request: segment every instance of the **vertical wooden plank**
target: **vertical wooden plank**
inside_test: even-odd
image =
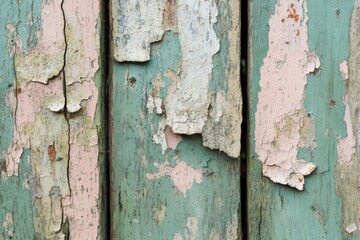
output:
[[[240,164],[239,159],[240,149],[241,101],[239,72],[240,48],[239,1],[232,0],[210,1],[206,0],[188,1],[153,1],[152,6],[142,1],[123,1],[113,0],[112,5],[113,55],[115,59],[112,64],[111,111],[112,118],[111,157],[111,206],[112,212],[111,233],[113,239],[240,239],[240,218],[239,214],[240,194]]]
[[[356,161],[354,140],[356,132],[350,121],[356,119],[356,103],[354,91],[356,83],[350,84],[351,78],[356,82],[355,74],[347,80],[347,62],[350,54],[353,64],[353,69],[349,69],[350,73],[356,69],[352,55],[356,52],[354,47],[358,40],[353,33],[350,45],[350,32],[356,32],[355,22],[350,22],[354,7],[354,1],[341,2],[335,1],[292,1],[278,0],[264,2],[255,0],[250,3],[250,100],[251,116],[249,177],[248,181],[249,197],[248,201],[249,239],[358,239],[358,224],[357,181]],[[349,97],[353,96],[353,106]]]
[[[97,128],[103,120],[102,104],[98,104],[103,96],[103,84],[101,80],[100,55],[100,1],[96,0],[76,3],[58,0],[49,1],[36,0],[32,1],[9,1],[6,11],[0,11],[1,33],[0,46],[2,50],[0,75],[1,93],[1,135],[0,150],[1,156],[0,207],[1,239],[96,239],[103,231],[100,220],[101,203],[100,188],[101,180],[99,175],[103,160],[99,152],[103,135]]]

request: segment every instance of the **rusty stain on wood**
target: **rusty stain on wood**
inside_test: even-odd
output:
[[[48,150],[49,160],[54,161],[56,157],[56,150],[54,145],[52,144],[53,145],[49,145]]]

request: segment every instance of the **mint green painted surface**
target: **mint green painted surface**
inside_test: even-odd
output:
[[[27,239],[31,236],[37,236],[34,231],[33,220],[33,216],[37,213],[33,205],[31,186],[34,186],[34,182],[32,178],[32,171],[26,159],[29,154],[25,151],[22,156],[19,171],[19,177],[15,176],[0,180],[0,221],[2,225],[0,233],[0,239]],[[11,213],[13,223],[6,226],[2,224],[6,221],[6,215]]]
[[[360,239],[355,235],[348,235],[343,228],[342,200],[336,189],[336,167],[338,156],[337,149],[338,137],[346,137],[346,126],[344,120],[345,107],[342,100],[345,92],[345,83],[339,71],[339,65],[343,60],[347,60],[349,53],[349,43],[350,21],[355,1],[337,1],[331,0],[307,1],[308,15],[308,42],[310,51],[315,51],[319,57],[321,65],[317,74],[309,76],[305,90],[306,94],[304,100],[305,110],[311,114],[315,122],[316,147],[313,151],[306,149],[299,149],[298,156],[316,164],[317,168],[311,176],[306,177],[304,191],[301,192],[285,186],[274,183],[261,175],[261,163],[256,155],[254,137],[256,105],[258,100],[257,95],[259,91],[260,69],[268,49],[268,35],[269,29],[268,20],[273,13],[276,1],[265,1],[255,0],[251,2],[250,17],[250,66],[249,70],[250,82],[249,92],[250,108],[250,147],[248,173],[248,194],[249,239],[300,239]],[[335,107],[330,106],[331,99],[337,103]]]
[[[112,150],[111,186],[112,190],[111,208],[112,218],[111,233],[114,239],[172,239],[176,236],[185,239],[211,239],[211,237],[221,237],[218,239],[236,239],[240,230],[239,208],[240,204],[240,163],[238,159],[233,159],[217,151],[210,150],[202,145],[202,140],[200,136],[185,136],[175,150],[167,149],[163,155],[161,146],[153,142],[153,134],[158,130],[159,115],[149,113],[146,106],[148,97],[152,94],[153,88],[152,81],[159,73],[164,84],[159,96],[164,97],[171,80],[164,75],[167,70],[178,72],[181,54],[177,33],[167,32],[161,41],[152,45],[150,61],[145,63],[121,63],[113,62],[112,87],[112,136],[111,140]],[[170,177],[166,176],[151,180],[146,177],[146,173],[155,173],[159,171],[153,164],[169,161],[169,166],[174,167],[176,163],[175,156],[193,168],[203,172],[203,181],[199,184],[193,181],[193,186],[184,194],[176,189]],[[161,222],[155,212],[162,207],[166,209]],[[212,71],[220,71],[220,68]]]

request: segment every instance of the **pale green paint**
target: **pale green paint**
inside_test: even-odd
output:
[[[241,222],[237,219],[240,200],[240,177],[239,160],[234,160],[219,152],[210,150],[202,145],[202,140],[200,136],[184,136],[182,141],[175,150],[168,149],[163,156],[160,145],[155,144],[152,139],[151,124],[153,124],[156,132],[160,116],[154,114],[149,117],[146,107],[147,98],[152,92],[152,79],[158,74],[163,75],[167,70],[178,71],[181,58],[180,46],[177,34],[167,31],[161,42],[152,44],[151,61],[144,63],[113,63],[112,112],[113,122],[112,153],[112,194],[112,232],[115,239],[171,239],[179,232],[184,240],[187,218],[194,217],[198,219],[198,235],[196,239],[209,239],[211,235],[218,233],[221,239],[225,239],[227,229],[233,223],[237,224]],[[169,177],[152,180],[146,179],[146,173],[153,173],[159,171],[154,166],[155,162],[162,163],[167,160],[171,166],[175,166],[175,156],[186,162],[194,168],[202,170],[204,174],[203,182],[199,184],[195,183],[187,192],[185,197],[183,193],[178,193]],[[166,216],[158,227],[153,219],[152,208],[160,208],[161,205],[166,205]],[[166,92],[166,88],[171,81],[165,77],[161,77],[167,84],[160,94],[163,98]],[[136,83],[133,88],[127,83],[130,78],[136,78]],[[144,155],[148,165],[143,165],[141,160]],[[144,120],[140,116],[141,112],[145,116]]]
[[[0,182],[0,222],[1,224],[0,239],[29,239],[29,237],[36,236],[34,231],[33,216],[37,213],[33,205],[32,197],[32,188],[35,184],[32,175],[31,167],[27,161],[27,157],[29,156],[29,151],[25,151],[22,155],[19,170],[19,176],[15,176],[3,179]],[[11,213],[14,224],[13,224],[10,232],[4,230],[3,224],[7,213]]]
[[[343,120],[345,108],[342,100],[345,89],[345,84],[339,72],[339,63],[348,58],[350,22],[354,1],[337,1],[333,0],[307,1],[308,15],[308,31],[310,51],[316,51],[321,63],[320,71],[314,76],[309,76],[305,90],[306,94],[304,102],[305,110],[311,114],[315,122],[316,134],[316,148],[312,151],[308,149],[300,149],[298,155],[316,164],[317,168],[314,174],[306,178],[305,190],[302,192],[271,182],[261,174],[261,163],[256,155],[254,147],[254,122],[259,89],[260,69],[268,49],[268,34],[269,30],[268,21],[273,12],[276,1],[265,1],[255,0],[251,2],[250,19],[250,76],[250,118],[251,126],[249,139],[251,144],[249,157],[248,194],[249,239],[302,239],[358,239],[357,237],[351,238],[342,228],[342,204],[341,199],[336,191],[335,174],[335,168],[337,161],[337,138],[346,136],[346,127]],[[336,102],[336,106],[332,108],[329,104],[332,99]],[[340,9],[340,16],[336,14],[336,9]]]

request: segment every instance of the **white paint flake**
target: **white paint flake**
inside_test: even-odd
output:
[[[208,94],[209,83],[211,79],[212,69],[213,65],[211,57],[219,51],[219,41],[213,28],[217,20],[218,10],[215,1],[185,0],[178,3],[178,27],[179,37],[182,53],[182,58],[180,78],[175,84],[177,86],[170,87],[165,102],[165,106],[167,117],[167,123],[175,133],[184,134],[188,134],[202,133],[206,120],[207,122],[209,101]]]
[[[164,32],[162,28],[162,18],[164,6],[164,0],[145,1],[137,0],[130,1],[114,0],[112,8],[113,20],[114,56],[116,60],[121,62],[125,61],[142,62],[150,60],[150,43],[161,40]]]
[[[352,233],[357,230],[357,227],[355,223],[351,223],[353,224],[348,225],[345,230],[347,231],[345,232]]]

